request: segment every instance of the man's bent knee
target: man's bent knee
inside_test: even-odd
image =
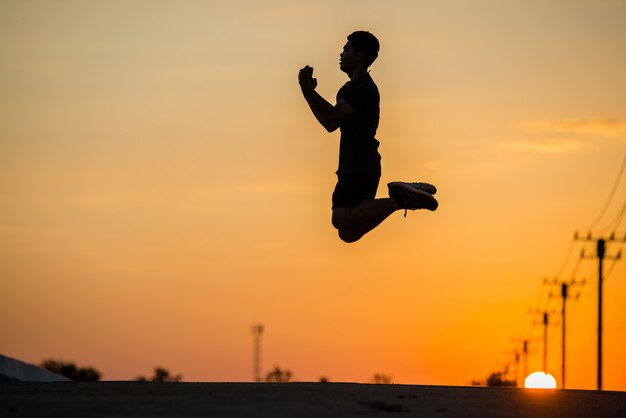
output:
[[[333,209],[331,222],[334,227],[339,230],[350,229],[349,218],[348,220],[350,208],[337,208]]]
[[[341,240],[347,243],[353,243],[359,240],[363,235],[364,234],[359,234],[352,231],[339,229],[338,234]]]
[[[356,226],[350,216],[350,212],[352,212],[352,208],[333,208],[333,214],[331,222],[335,228],[340,230],[343,229],[352,229]]]
[[[350,218],[350,214],[351,208],[337,208],[333,210],[332,217],[332,224],[338,231],[339,236],[341,240],[347,243],[352,243],[358,241],[364,234],[357,229],[355,230],[353,223]]]

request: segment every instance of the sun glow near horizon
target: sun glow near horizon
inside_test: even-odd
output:
[[[557,385],[555,378],[550,374],[540,371],[532,373],[525,378],[524,385],[525,388],[540,389],[556,389]]]

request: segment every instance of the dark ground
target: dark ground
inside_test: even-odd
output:
[[[213,417],[287,417],[291,418],[310,417],[418,417],[422,418],[475,417],[513,417],[626,418],[626,392],[606,392],[571,390],[533,390],[508,388],[346,384],[342,383],[167,383],[133,382],[57,383],[14,383],[0,382],[0,417]]]

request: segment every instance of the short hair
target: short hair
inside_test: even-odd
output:
[[[364,54],[365,64],[368,68],[376,60],[380,47],[379,41],[372,33],[365,31],[355,31],[346,38],[350,41],[355,52],[361,52]]]

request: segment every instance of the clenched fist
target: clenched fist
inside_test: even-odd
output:
[[[313,76],[313,68],[307,65],[299,71],[298,79],[299,83],[302,87],[309,87],[315,89],[317,85],[317,80]]]

